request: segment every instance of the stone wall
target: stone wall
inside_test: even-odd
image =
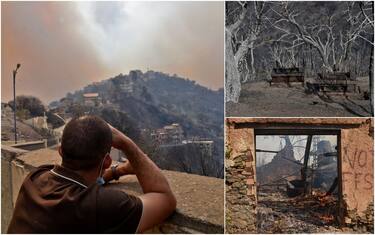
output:
[[[1,153],[1,181],[2,185],[1,190],[1,210],[2,214],[1,219],[1,223],[2,233],[4,233],[10,221],[12,215],[14,203],[13,197],[12,162],[16,157],[22,154],[28,152],[23,150],[18,149],[7,146],[2,146]]]
[[[174,214],[168,220],[149,231],[149,233],[224,233],[224,217],[223,213],[224,197],[223,193],[224,189],[223,179],[214,178],[171,171],[162,171],[168,180],[177,199],[177,208]],[[24,178],[30,171],[43,164],[59,164],[61,159],[56,150],[44,149],[33,151],[25,151],[6,146],[2,146],[1,154],[2,168],[2,208],[1,206],[2,214],[2,233],[5,233],[11,217],[14,204],[18,195],[19,190]],[[121,178],[118,182],[111,183],[110,186],[134,195],[140,195],[142,191],[135,176],[126,176]]]
[[[226,128],[227,137],[226,142],[226,159],[225,164],[226,176],[226,233],[256,233],[256,200],[255,173],[254,134],[253,129],[235,129],[232,125],[227,125]]]
[[[235,232],[240,233],[245,232],[252,233],[256,232],[256,183],[254,130],[267,129],[281,130],[286,129],[294,131],[298,129],[301,130],[307,130],[311,133],[318,129],[325,130],[338,130],[340,140],[339,179],[341,175],[342,189],[342,198],[340,206],[340,220],[348,226],[354,227],[358,231],[373,231],[373,160],[374,154],[373,145],[374,141],[373,132],[373,119],[367,118],[227,118],[226,123],[226,224],[226,231],[230,233]]]

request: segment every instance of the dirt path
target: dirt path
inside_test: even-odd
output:
[[[359,93],[345,95],[331,94],[306,94],[302,85],[298,84],[289,87],[283,84],[270,86],[268,82],[255,82],[251,83],[243,84],[240,97],[238,103],[226,102],[226,116],[235,116],[268,117],[294,117],[298,116],[307,117],[345,117],[370,116],[370,104],[369,100],[364,100]]]

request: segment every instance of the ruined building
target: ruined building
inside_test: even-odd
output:
[[[289,211],[296,213],[314,212],[298,218],[299,223],[305,219],[305,223],[297,224],[298,232],[307,232],[311,231],[320,232],[364,232],[373,233],[373,143],[373,119],[367,118],[227,118],[226,123],[226,229],[227,233],[257,233],[259,228],[257,220],[270,219],[274,228],[273,232],[280,233],[290,232],[287,228],[290,224],[290,218],[286,218],[287,227],[279,224],[278,217]],[[259,192],[259,177],[264,177],[256,171],[256,139],[257,135],[301,135],[310,136],[310,142],[307,146],[312,146],[312,150],[307,148],[305,156],[313,156],[317,159],[315,169],[321,169],[320,174],[330,173],[330,180],[337,178],[336,197],[331,197],[327,191],[323,193],[319,192],[301,195],[291,199],[285,197],[276,204],[274,202],[272,214],[277,212],[277,216],[272,215],[269,219],[262,217],[257,213],[271,213],[262,211],[265,206],[269,206],[272,200],[265,203],[264,199],[271,195],[264,192]],[[337,147],[328,144],[321,140],[312,141],[311,136],[328,135],[337,136]],[[316,214],[315,207],[326,208],[331,201],[335,203],[329,214]],[[282,160],[276,155],[272,161],[264,166],[264,170],[268,170],[268,175],[277,168],[271,168],[272,162]],[[320,189],[324,188],[321,181],[314,180],[310,182]],[[316,230],[310,230],[303,225],[319,227]],[[277,195],[286,195],[280,189]],[[298,178],[303,179],[302,171]],[[288,151],[288,146],[281,151]],[[308,180],[307,172],[304,181]],[[312,168],[303,166],[302,169]],[[311,220],[318,220],[319,224]],[[329,169],[337,169],[336,172]],[[328,220],[330,224],[326,225]],[[332,168],[335,164],[336,168]]]
[[[179,124],[177,123],[173,123],[173,124],[165,126],[162,128],[156,130],[151,133],[151,137],[154,142],[160,145],[172,145],[181,144],[183,140],[184,137],[183,130]]]
[[[85,93],[84,95],[83,93],[84,104],[88,106],[97,106],[101,104],[101,99],[98,93]]]

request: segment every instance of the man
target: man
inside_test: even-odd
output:
[[[176,206],[176,200],[166,179],[159,168],[151,161],[133,141],[98,117],[92,116],[86,116],[74,119],[67,124],[63,133],[61,146],[59,152],[62,158],[62,165],[44,165],[29,174],[24,181],[19,193],[11,221],[8,229],[8,233],[128,233],[143,232],[165,220],[174,210]],[[109,186],[105,183],[124,175],[133,173],[136,175],[144,193],[139,198]],[[124,152],[128,159],[126,163],[111,167],[112,161],[109,154],[111,146]]]

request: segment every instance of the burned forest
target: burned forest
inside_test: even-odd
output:
[[[373,2],[263,2],[226,2],[225,43],[226,50],[225,61],[227,116],[296,116],[302,109],[309,110],[301,116],[372,116],[373,92],[373,33],[374,29],[373,8]]]

